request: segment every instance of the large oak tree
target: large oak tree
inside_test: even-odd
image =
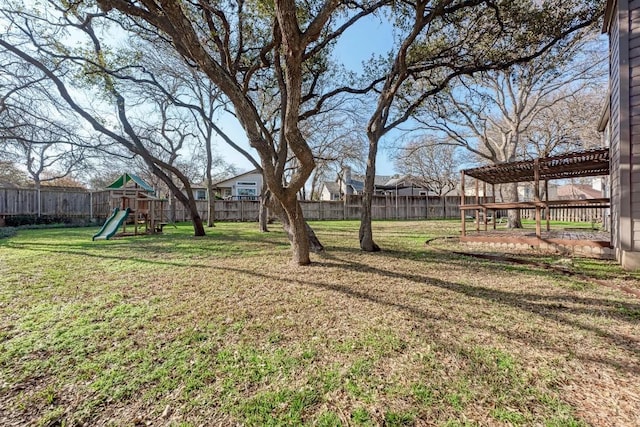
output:
[[[561,117],[561,112],[571,107],[575,99],[601,85],[606,75],[605,53],[598,49],[599,45],[593,38],[593,31],[582,30],[576,32],[529,62],[515,64],[507,68],[482,71],[473,76],[461,76],[454,79],[449,90],[443,91],[431,99],[416,117],[426,129],[445,136],[449,142],[460,146],[487,162],[494,164],[516,161],[537,144],[541,155],[548,155],[556,147],[563,145],[568,146],[574,124],[565,116],[563,122],[552,128],[546,128],[542,123],[555,121],[552,116]],[[505,201],[517,202],[517,183],[502,186]],[[508,225],[512,229],[520,226],[519,210],[509,210]],[[551,139],[543,135],[545,131],[553,133]],[[584,110],[592,113],[591,109],[585,105]],[[545,148],[542,139],[547,139]]]
[[[313,69],[325,69],[324,58],[331,42],[360,17],[368,14],[386,2],[344,2],[337,0],[328,0],[314,4],[284,0],[269,2],[234,2],[158,0],[97,0],[103,10],[111,14],[116,10],[128,17],[130,26],[137,31],[155,32],[168,41],[185,60],[197,67],[222,91],[233,107],[234,113],[245,131],[250,144],[259,153],[263,174],[271,195],[279,205],[289,229],[294,263],[304,265],[310,262],[307,228],[297,196],[311,174],[315,165],[313,153],[300,128],[303,104],[316,96],[314,92],[316,81]],[[261,83],[277,81],[279,108],[278,131],[275,135],[269,132],[265,119],[260,114],[260,100],[254,96]],[[289,174],[287,168],[292,154],[295,158],[295,169]],[[339,18],[343,18],[347,17],[340,26],[333,23]]]
[[[398,3],[393,10],[398,31],[397,45],[382,65],[382,78],[376,88],[378,95],[376,108],[370,118],[367,129],[369,148],[360,232],[360,246],[365,251],[380,250],[373,238],[371,223],[371,200],[374,188],[375,161],[380,140],[392,130],[411,119],[422,105],[434,96],[446,91],[454,79],[488,71],[506,69],[516,64],[528,62],[565,43],[577,32],[594,24],[602,14],[603,2],[596,0],[572,0],[560,2],[528,0],[519,1],[443,0],[418,0]]]

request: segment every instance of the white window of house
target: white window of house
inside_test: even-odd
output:
[[[202,189],[197,189],[195,193],[195,196],[196,200],[206,200],[206,190]]]
[[[426,191],[419,191],[419,196],[427,196],[428,194],[428,192]]]
[[[236,196],[243,198],[254,199],[258,196],[257,183],[254,181],[237,181],[236,184]]]

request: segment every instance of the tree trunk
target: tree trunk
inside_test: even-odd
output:
[[[41,216],[42,208],[41,183],[39,179],[34,179],[35,186],[36,190],[37,202],[37,217],[40,218]]]
[[[284,227],[288,235],[292,249],[292,262],[296,265],[307,265],[311,263],[310,256],[310,243],[307,232],[307,225],[303,216],[301,207],[298,200],[294,197],[280,201],[285,214],[282,218]]]
[[[261,201],[260,205],[259,216],[259,231],[264,233],[269,232],[268,223],[268,208],[266,204],[265,204]]]
[[[176,223],[176,198],[175,196],[172,192],[169,197],[170,208],[169,213],[169,218],[172,223]]]
[[[259,232],[269,232],[268,225],[268,210],[271,203],[271,194],[266,186],[267,185],[263,185],[260,198],[259,217]]]
[[[188,192],[191,194],[188,196],[181,192],[174,195],[183,205],[189,212],[192,222],[194,229],[194,235],[198,237],[206,235],[202,219],[198,211],[196,202],[194,198],[191,190],[189,187]]]
[[[196,215],[192,217],[192,221],[194,229],[194,236],[205,236],[205,232],[202,219],[199,214],[198,215],[196,211]]]
[[[281,220],[283,225],[283,229],[286,231],[292,247],[294,254],[293,262],[299,265],[307,265],[305,264],[300,264],[296,256],[295,241],[298,235],[294,229],[296,225],[291,220],[291,218],[282,204],[276,199],[269,195],[266,199],[265,204],[272,209]],[[323,251],[324,247],[315,234],[314,230],[302,219],[302,230],[301,234],[305,236],[307,248],[307,259],[308,257],[308,252],[318,253]],[[300,218],[302,218],[302,210],[299,201],[295,198],[295,209],[300,212]]]
[[[371,198],[365,194],[363,197],[363,203],[361,217],[361,221],[359,233],[359,238],[361,250],[371,252],[375,252],[380,251],[380,247],[373,241],[371,211]]]
[[[359,232],[359,239],[361,251],[374,252],[380,251],[380,247],[373,241],[372,226],[372,198],[374,193],[375,181],[375,165],[377,153],[378,138],[370,133],[369,138],[369,150],[366,169],[361,214],[361,222]]]
[[[196,203],[194,199],[189,198],[186,206],[188,210],[189,208],[190,215],[192,219],[192,223],[194,228],[194,235],[198,237],[199,236],[205,236],[205,231],[202,219],[198,212]]]
[[[212,131],[211,126],[207,126],[206,145],[206,152],[207,158],[206,173],[208,200],[208,208],[207,227],[214,227],[215,209],[215,196],[213,193],[213,189],[212,176],[211,172],[213,161],[212,145],[211,143],[212,135]]]
[[[208,210],[207,227],[215,227],[214,221],[215,217],[215,194],[213,194],[213,189],[210,177],[210,172],[209,175],[207,187],[208,199]]]
[[[319,253],[324,251],[324,247],[319,240],[316,235],[314,231],[306,221],[304,223],[304,234],[306,234],[309,246],[309,251],[315,253]],[[289,239],[293,246],[293,238],[294,234],[289,220],[286,215],[283,220],[283,228],[287,233]],[[304,264],[298,264],[301,265],[306,265]]]
[[[520,213],[520,209],[508,209],[508,215],[507,228],[514,229],[518,228],[522,228]],[[517,183],[511,183],[505,185],[505,192],[504,196],[507,202],[518,202],[518,198]]]
[[[443,201],[443,215],[445,220],[448,219],[447,214],[447,209],[446,196],[441,196]]]

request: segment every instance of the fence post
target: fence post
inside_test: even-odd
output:
[[[426,203],[426,212],[425,219],[429,220],[429,200],[428,191],[425,193],[427,193],[425,197]]]
[[[409,216],[409,211],[411,206],[410,207],[409,197],[410,196],[405,196],[406,201],[405,205],[406,203],[405,219],[407,219],[408,221],[410,214]],[[413,209],[410,210],[413,211]],[[412,205],[413,203],[410,204]]]
[[[342,219],[345,220],[347,215],[346,216],[347,206],[347,200],[348,196],[345,194],[343,197],[343,206],[342,215],[343,215]]]

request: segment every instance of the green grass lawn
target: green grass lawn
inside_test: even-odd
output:
[[[258,233],[256,224],[220,223],[204,237],[194,238],[189,224],[165,228],[165,234],[91,242],[95,228],[24,230],[0,242],[0,425],[273,425],[353,426],[449,425],[541,425],[545,426],[630,425],[639,424],[640,300],[616,288],[598,286],[586,276],[638,289],[639,275],[622,272],[614,262],[576,259],[568,267],[585,275],[578,278],[534,266],[514,265],[453,254],[466,248],[451,240],[436,240],[425,246],[427,238],[459,235],[458,221],[374,222],[374,235],[383,252],[371,254],[359,251],[357,221],[312,223],[327,252],[313,255],[311,267],[292,266],[286,236],[275,224],[269,234]],[[527,256],[553,263],[553,256],[532,254]]]

